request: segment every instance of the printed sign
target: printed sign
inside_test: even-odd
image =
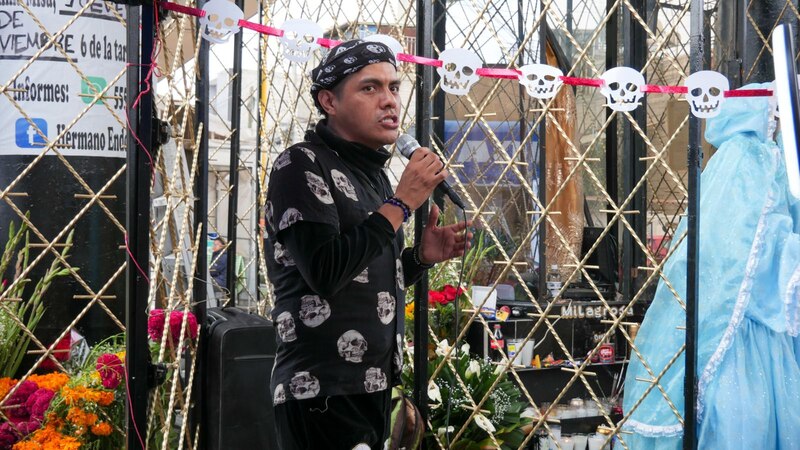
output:
[[[126,7],[108,2],[95,2],[86,7],[87,0],[21,0],[22,6],[15,0],[0,0],[0,83],[9,85],[9,97],[0,95],[0,155],[38,155],[49,146],[66,156],[125,157],[126,129],[125,121],[127,42],[125,22]],[[103,97],[94,98],[108,87]],[[50,45],[53,35],[56,43]]]

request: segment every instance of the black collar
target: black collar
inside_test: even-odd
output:
[[[373,176],[383,168],[391,155],[384,147],[373,149],[358,143],[348,141],[335,134],[327,125],[326,120],[322,120],[316,124],[315,132],[318,136],[345,161],[365,174]]]

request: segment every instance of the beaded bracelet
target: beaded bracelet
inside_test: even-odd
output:
[[[422,263],[420,257],[419,253],[421,249],[421,243],[418,243],[413,247],[412,252],[412,259],[415,264],[424,269],[428,269],[433,267],[435,265],[432,263],[428,264]]]
[[[398,198],[393,196],[386,199],[383,203],[392,205],[400,208],[403,212],[403,222],[407,222],[411,215],[411,211],[408,205]]]

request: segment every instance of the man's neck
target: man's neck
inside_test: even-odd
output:
[[[372,150],[377,150],[382,147],[375,148],[369,145],[354,141],[348,138],[341,128],[337,125],[335,121],[331,121],[329,118],[325,120],[325,124],[330,132],[331,131],[336,137],[345,141],[365,147]]]

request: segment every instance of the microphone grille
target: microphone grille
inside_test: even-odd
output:
[[[416,149],[421,147],[414,137],[407,134],[400,134],[395,143],[398,152],[410,160],[412,154]]]

